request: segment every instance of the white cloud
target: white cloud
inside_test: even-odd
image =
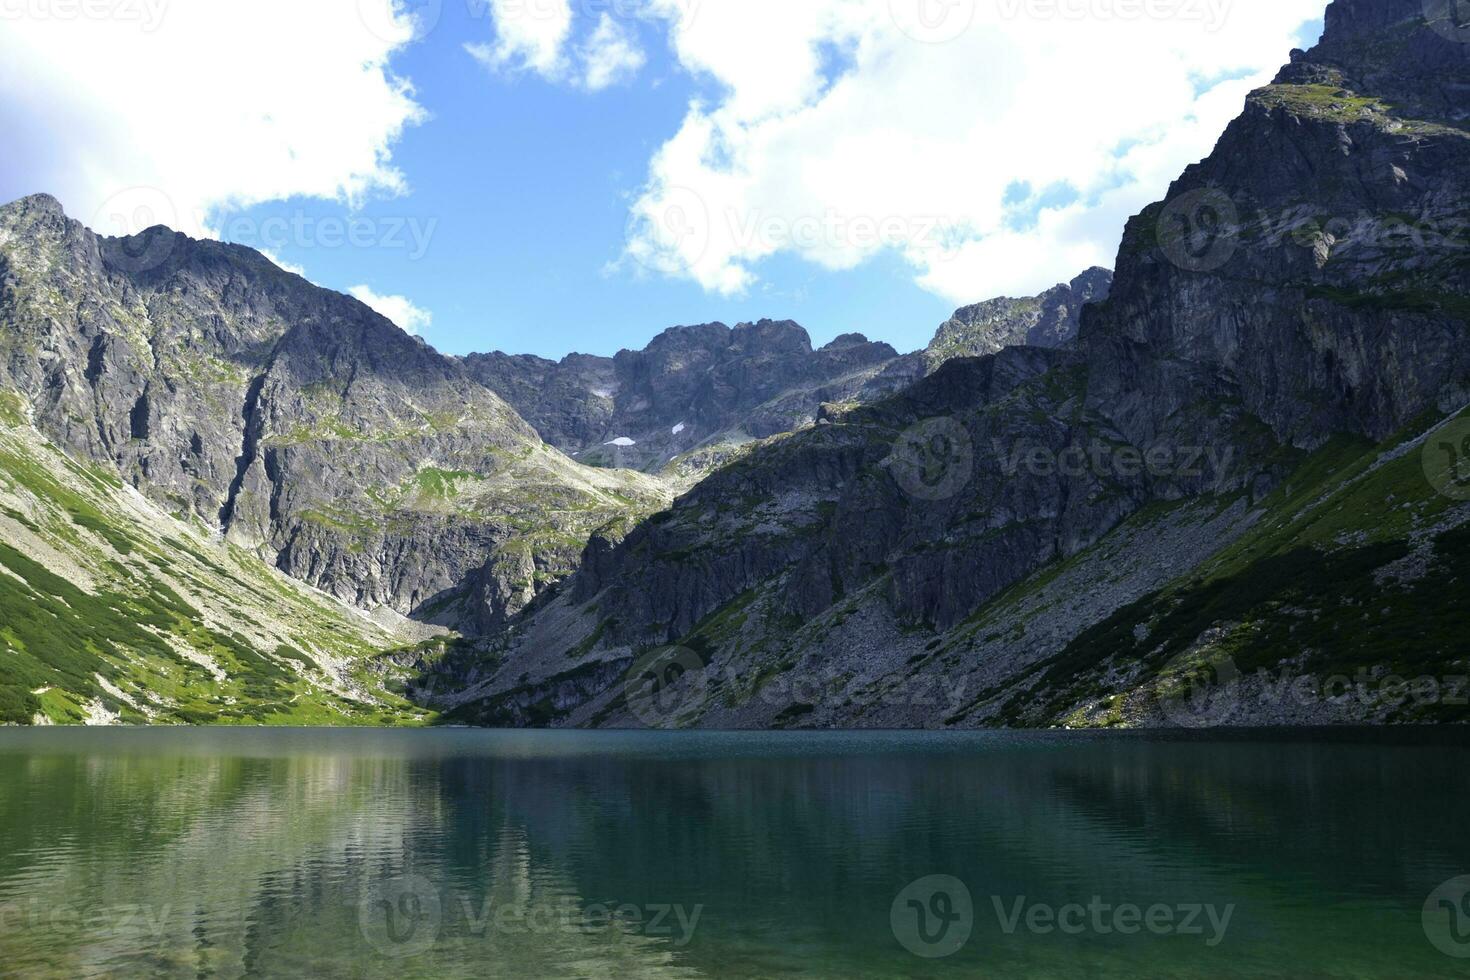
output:
[[[302,3],[298,0],[134,0],[61,16],[61,5],[39,5],[37,14],[7,20],[0,34],[0,126],[6,132],[13,179],[56,194],[75,217],[111,233],[139,230],[135,225],[151,219],[196,235],[208,234],[210,211],[219,206],[238,207],[296,196],[356,200],[372,192],[397,192],[404,181],[391,162],[390,149],[405,127],[422,118],[410,88],[387,69],[390,53],[412,40],[414,25],[392,5],[373,18],[360,16],[375,0]],[[85,16],[89,10],[112,11],[113,16]]]
[[[595,92],[632,79],[648,61],[632,23],[649,10],[626,3],[618,7],[619,18],[603,11],[594,27],[581,41],[573,44],[574,16],[570,0],[487,0],[495,35],[493,43],[471,43],[464,46],[467,52],[493,73],[532,73],[552,82],[572,85]]]
[[[1125,218],[1163,194],[1184,166],[1206,155],[1251,88],[1267,83],[1294,45],[1300,25],[1323,12],[1324,0],[1285,0],[1263,5],[1217,0],[1162,0],[1136,5],[1114,0],[997,1],[961,0],[928,8],[959,20],[921,19],[906,7],[926,0],[703,0],[653,0],[682,66],[717,85],[718,99],[692,102],[680,130],[652,158],[647,187],[634,205],[627,257],[654,271],[691,278],[713,292],[738,293],[756,283],[761,259],[787,251],[830,269],[849,269],[890,247],[909,261],[920,285],[959,304],[999,293],[1033,294],[1093,264],[1112,265]],[[1127,17],[1126,10],[1151,10],[1172,16]]]
[[[563,46],[570,35],[573,17],[570,0],[488,0],[488,8],[494,24],[495,38],[493,43],[468,44],[465,49],[490,70],[529,71],[550,78],[560,77],[565,69]]]
[[[352,286],[348,291],[351,295],[392,322],[411,335],[418,335],[432,324],[432,313],[417,306],[404,296],[396,295],[379,295],[366,285]]]
[[[303,267],[290,263],[269,249],[263,248],[259,248],[260,253],[272,263],[284,271],[294,274],[303,278],[307,278],[306,272]]]
[[[597,27],[583,45],[580,52],[583,66],[581,84],[590,91],[598,91],[636,76],[646,62],[646,57],[631,30],[613,19],[609,14],[603,12]]]

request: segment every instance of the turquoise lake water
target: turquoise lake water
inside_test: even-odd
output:
[[[1438,977],[1470,975],[1470,734],[1455,732],[1217,735],[512,733],[178,730],[0,730],[0,976],[444,977]]]

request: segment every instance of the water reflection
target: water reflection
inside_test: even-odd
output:
[[[1426,941],[1419,914],[1426,895],[1447,879],[1470,872],[1470,844],[1463,832],[1467,743],[1457,734],[1424,735],[1402,745],[1327,738],[1182,740],[1085,736],[778,736],[484,733],[140,732],[0,733],[0,963],[19,976],[547,976],[935,976],[943,974],[1148,976],[1444,975],[1457,965]],[[1010,922],[1011,910],[1093,903],[1233,910],[1221,942],[1185,932],[1129,935],[1093,925],[1077,933]],[[909,884],[932,874],[962,882],[972,898],[973,934],[952,958],[916,958],[894,937],[894,900]]]

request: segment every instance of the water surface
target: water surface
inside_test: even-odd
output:
[[[560,733],[232,731],[200,730],[0,730],[0,974],[21,976],[606,977],[1393,977],[1470,975],[1470,940],[1470,900],[1445,882],[1470,874],[1470,739],[1458,732],[1257,734],[1249,736]]]

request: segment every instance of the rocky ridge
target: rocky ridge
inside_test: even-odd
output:
[[[1319,47],[1295,54],[1272,86],[1254,92],[1209,159],[1188,169],[1163,200],[1128,222],[1109,299],[1083,309],[1078,339],[1065,350],[1010,348],[983,359],[950,361],[915,386],[870,406],[824,411],[820,427],[770,441],[698,485],[667,511],[618,538],[592,541],[581,570],[555,599],[503,636],[490,656],[471,655],[441,666],[457,689],[438,703],[467,719],[498,723],[649,724],[632,696],[673,661],[706,688],[656,719],[661,724],[919,724],[1057,723],[1074,712],[1053,701],[1075,673],[1099,670],[1106,650],[1078,636],[1143,603],[1159,618],[1224,589],[1246,613],[1272,598],[1247,589],[1256,580],[1290,593],[1281,569],[1309,567],[1377,539],[1383,548],[1353,558],[1377,569],[1403,560],[1404,533],[1453,534],[1455,519],[1419,468],[1426,423],[1469,403],[1470,270],[1463,258],[1463,203],[1470,195],[1470,48],[1427,21],[1417,0],[1335,0]],[[1188,561],[1159,563],[1176,577],[1099,593],[1085,620],[1037,645],[1009,629],[978,636],[972,631],[1005,595],[1034,595],[1055,574],[1155,526],[1157,509],[1185,506],[1195,515],[1181,525]],[[1200,655],[1199,636],[1232,637],[1234,656],[1275,666],[1284,633],[1260,639],[1237,623],[1203,617],[1196,632],[1138,652],[1095,683],[1152,690],[1169,657]],[[864,691],[901,689],[933,662],[949,677],[985,678],[984,692],[950,716],[874,702]],[[1377,496],[1319,476],[1305,481],[1316,495],[1301,501],[1292,482],[1333,462],[1338,440],[1355,445],[1354,466],[1398,458],[1391,489]],[[771,713],[743,709],[785,677],[821,678],[816,696],[777,695]],[[1302,606],[1341,628],[1343,600],[1308,591]],[[1319,503],[1351,510],[1334,537],[1311,533]],[[1150,723],[1148,712],[1081,712],[1079,723]],[[1250,534],[1260,521],[1301,530],[1302,538]],[[1453,667],[1455,651],[1436,638],[1423,651]],[[1250,540],[1245,567],[1227,561],[1234,541]],[[1142,645],[1152,621],[1124,620]],[[1382,657],[1406,656],[1389,642]]]
[[[351,604],[471,629],[493,629],[574,565],[589,532],[613,518],[657,510],[669,499],[662,484],[634,474],[580,467],[541,442],[534,430],[454,360],[444,357],[352,298],[314,286],[246,248],[192,239],[159,227],[127,239],[99,237],[65,216],[54,199],[37,195],[0,208],[0,383],[23,399],[38,430],[75,456],[115,467],[125,480],[171,512],[198,520],[288,574]]]
[[[514,407],[548,442],[588,465],[630,468],[671,476],[686,488],[757,442],[814,425],[826,404],[866,404],[897,393],[953,358],[986,355],[1011,346],[1063,347],[1076,339],[1083,305],[1106,298],[1112,276],[1106,269],[1093,269],[1032,299],[997,299],[958,310],[924,351],[900,356],[891,346],[848,333],[817,349],[804,329],[794,322],[765,320],[728,327],[721,323],[669,328],[641,351],[624,350],[611,358],[574,354],[558,362],[527,355],[477,354],[464,359],[470,373]]]
[[[1079,333],[1083,306],[1107,299],[1114,276],[1109,270],[1093,267],[1067,283],[1060,284],[1036,297],[1020,299],[1000,298],[960,309],[942,326],[923,355],[930,372],[953,358],[985,356],[1013,346],[1062,347],[1072,343]]]

